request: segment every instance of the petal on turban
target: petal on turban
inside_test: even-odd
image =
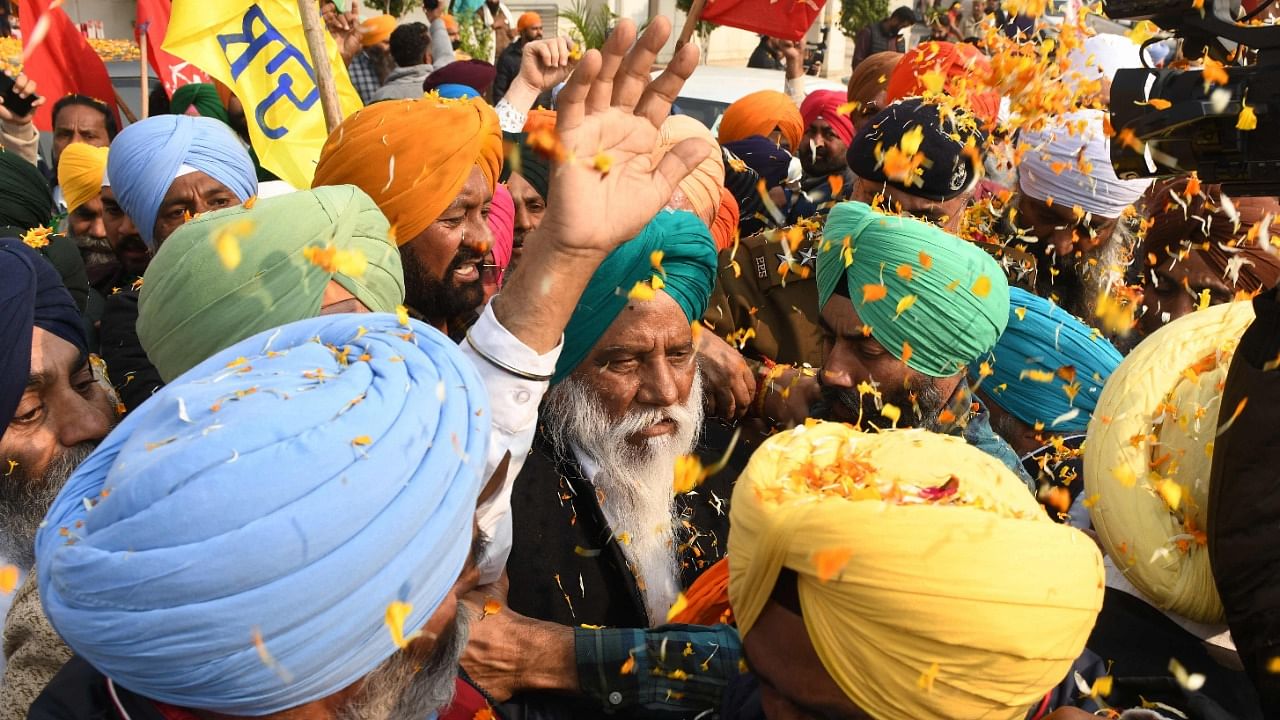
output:
[[[679,183],[679,187],[697,215],[709,223],[714,218],[720,203],[721,193],[725,178],[724,160],[714,137],[706,126],[689,116],[674,115],[667,118],[661,126],[658,154],[664,154],[683,140],[694,138],[706,141],[713,151],[683,180]]]
[[[757,135],[767,137],[778,129],[793,150],[798,150],[804,131],[804,124],[799,110],[793,100],[783,93],[773,90],[762,90],[744,96],[727,107],[720,122],[718,139],[721,145]]]
[[[663,282],[662,290],[678,303],[690,322],[700,319],[705,312],[715,280],[716,250],[706,225],[691,213],[683,211],[661,211],[644,229],[639,236],[621,245],[608,255],[595,272],[584,291],[565,330],[563,347],[552,382],[557,384],[573,372],[627,304],[629,294],[636,284],[660,275]],[[662,251],[661,273],[652,265],[654,251]]]
[[[389,227],[385,218],[365,193],[350,185],[326,187],[259,200],[252,209],[237,207],[206,214],[183,225],[164,243],[148,267],[139,298],[137,330],[142,346],[164,380],[170,381],[218,351],[264,330],[318,315],[327,283],[334,280],[374,312],[393,312],[404,299],[404,282],[399,253],[388,237]],[[227,261],[228,244],[234,246],[240,260],[231,267]]]
[[[171,111],[175,114],[187,114],[188,108],[194,108],[199,116],[215,119],[229,125],[230,121],[229,115],[216,87],[211,83],[188,83],[175,90],[170,101]]]
[[[840,113],[840,109],[846,104],[846,93],[834,90],[820,90],[811,93],[806,97],[800,108],[805,130],[816,120],[821,119],[826,121],[847,146],[851,142],[856,130],[853,126],[849,112]]]
[[[1231,288],[1252,293],[1275,286],[1280,280],[1280,258],[1264,238],[1280,236],[1280,200],[1274,197],[1244,197],[1231,199],[1235,212],[1234,217],[1222,208],[1220,185],[1205,185],[1200,193],[1187,194],[1187,177],[1156,185],[1153,198],[1146,205],[1152,223],[1146,234],[1141,253],[1144,263],[1151,268],[1162,265],[1172,258],[1182,259],[1184,253],[1195,253]]]
[[[1053,198],[1054,203],[1069,208],[1078,205],[1084,210],[1100,217],[1115,218],[1139,199],[1151,184],[1150,179],[1122,180],[1116,176],[1110,157],[1110,141],[1105,134],[1103,124],[1105,113],[1099,110],[1082,110],[1058,118],[1044,129],[1039,131],[1023,130],[1019,141],[1030,148],[1022,157],[1018,172],[1019,187],[1026,195],[1041,201]],[[1092,167],[1088,175],[1080,169],[1082,160]]]
[[[0,229],[7,227],[15,229],[20,234],[35,227],[50,226],[54,202],[48,183],[35,166],[14,153],[0,150],[0,204]]]
[[[932,92],[955,98],[961,106],[970,110],[987,125],[995,124],[999,110],[1001,96],[987,84],[991,71],[990,61],[978,48],[970,44],[939,41],[928,41],[910,50],[900,59],[889,78],[886,88],[886,103],[892,103],[907,97],[924,95],[930,90],[926,76],[930,74],[941,76],[941,87]]]
[[[1091,521],[1105,550],[1125,576],[1154,606],[1202,623],[1222,623],[1224,611],[1213,579],[1203,533],[1207,525],[1213,441],[1218,433],[1220,412],[1234,413],[1237,408],[1222,408],[1219,401],[1236,344],[1255,316],[1251,302],[1234,302],[1211,307],[1179,318],[1147,337],[1119,366],[1103,390],[1088,431],[1085,447],[1085,495],[1097,499],[1090,508]]]
[[[1023,422],[1033,426],[1040,422],[1050,432],[1085,432],[1105,383],[1123,358],[1113,345],[1098,332],[1050,301],[1017,288],[1011,288],[1008,325],[993,349],[989,364],[992,374],[983,381],[983,388],[997,404]],[[969,377],[977,383],[983,376],[978,362],[969,368]]]
[[[1078,530],[1052,522],[1018,478],[1000,463],[960,439],[915,429],[865,434],[839,423],[818,423],[774,435],[755,452],[733,491],[728,545],[730,602],[742,637],[749,636],[783,569],[794,570],[805,627],[823,666],[851,701],[880,720],[935,718],[1017,720],[1066,674],[1086,643],[1103,600],[1105,568],[1095,544]]]
[[[112,143],[107,170],[116,200],[134,222],[141,237],[154,252],[156,248],[154,229],[159,209],[168,190],[184,165],[203,173],[227,187],[243,202],[257,194],[256,171],[248,152],[227,125],[211,118],[180,115],[162,115],[149,118],[125,128]]]
[[[58,167],[58,181],[66,201],[68,213],[73,213],[77,208],[98,197],[101,191],[103,176],[106,170],[109,147],[97,147],[78,142],[69,144],[60,155]]]
[[[403,326],[390,314],[345,314],[309,319],[259,334],[221,352],[169,384],[129,415],[78,469],[55,500],[37,537],[38,574],[45,615],[68,645],[101,672],[145,697],[179,706],[237,715],[267,715],[326,697],[360,679],[398,650],[385,622],[388,605],[398,600],[411,606],[403,628],[420,628],[450,593],[466,560],[489,434],[490,416],[484,383],[453,341],[415,320]]]
[[[840,289],[842,280],[861,322],[871,328],[871,335],[889,352],[901,360],[906,342],[912,350],[905,364],[917,371],[933,377],[948,377],[960,371],[994,346],[1009,321],[1009,288],[1004,274],[994,259],[979,248],[932,225],[911,218],[883,215],[862,203],[848,202],[835,205],[824,228],[822,249],[816,265],[820,308]],[[865,286],[876,286],[885,292],[864,292]],[[904,264],[911,272],[898,271]]]
[[[875,101],[880,94],[885,91],[890,76],[904,54],[893,51],[885,51],[870,55],[854,68],[848,83],[847,99],[851,102],[856,102],[862,105]]]
[[[767,189],[783,184],[790,177],[793,163],[796,157],[763,136],[752,136],[747,138],[725,144],[724,147],[730,151],[765,180]],[[758,189],[753,186],[751,191],[758,194]]]
[[[503,158],[502,137],[496,112],[481,99],[451,100],[430,96],[415,100],[400,100],[376,103],[349,116],[329,137],[321,152],[312,187],[346,184],[359,186],[373,199],[391,224],[397,243],[402,245],[414,239],[431,225],[459,194],[475,166],[479,166],[492,191],[500,172]]]

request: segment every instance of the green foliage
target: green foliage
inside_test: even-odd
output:
[[[608,6],[592,4],[589,0],[575,0],[571,8],[561,11],[559,17],[567,21],[571,27],[570,33],[576,41],[580,42],[584,49],[601,49],[607,39],[611,28],[617,16]]]
[[[459,50],[476,59],[487,60],[493,45],[494,39],[492,30],[485,25],[482,17],[475,13],[471,13],[465,17],[455,17],[459,24]]]
[[[700,20],[695,30],[697,35],[704,40],[705,40],[718,25]],[[676,5],[687,17],[691,10],[692,0],[677,0]]]
[[[379,9],[383,12],[392,16],[399,17],[421,6],[423,0],[369,0],[365,3],[368,7]]]
[[[842,4],[840,26],[845,35],[853,37],[863,28],[874,22],[884,19],[889,15],[888,0],[845,0]]]

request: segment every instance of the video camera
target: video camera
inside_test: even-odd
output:
[[[1195,0],[1104,0],[1104,12],[1112,19],[1149,20],[1183,40],[1183,57],[1195,59],[1206,55],[1221,62],[1233,61],[1226,68],[1228,83],[1207,87],[1201,70],[1131,69],[1117,71],[1110,94],[1111,123],[1116,133],[1111,146],[1112,162],[1120,178],[1164,177],[1196,171],[1205,183],[1221,183],[1227,195],[1280,195],[1280,26],[1244,26],[1235,21],[1253,19],[1276,0],[1266,0],[1248,16],[1239,17],[1239,0],[1203,0],[1202,7],[1195,7]],[[1238,118],[1246,103],[1253,109],[1258,122],[1255,130],[1236,129]],[[1138,143],[1118,142],[1129,130]]]

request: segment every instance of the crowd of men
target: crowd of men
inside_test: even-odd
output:
[[[53,98],[53,152],[41,158],[32,119],[0,106],[0,552],[19,577],[4,624],[0,718],[414,718],[1075,719],[1089,717],[1250,720],[1279,714],[1274,471],[1275,373],[1280,342],[1278,198],[1232,198],[1192,174],[1155,183],[1115,176],[1105,90],[1117,70],[1142,64],[1137,43],[1067,27],[1054,44],[994,37],[866,54],[844,92],[810,91],[792,74],[729,105],[713,131],[679,112],[680,89],[699,64],[696,46],[682,46],[651,76],[672,24],[618,22],[603,48],[583,53],[526,13],[491,60],[456,57],[457,25],[436,5],[425,23],[329,18],[365,107],[345,118],[323,146],[311,188],[291,188],[263,168],[249,143],[243,104],[223,85],[180,87],[165,113],[118,129],[107,106],[89,97]]]

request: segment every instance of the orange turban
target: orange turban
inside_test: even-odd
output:
[[[540,15],[535,12],[526,12],[520,16],[517,22],[517,32],[521,32],[530,27],[537,25],[541,25],[542,21]]]
[[[523,127],[523,132],[528,133],[532,133],[540,131],[554,131],[557,120],[557,111],[540,108],[531,110],[528,114],[525,125]]]
[[[450,14],[446,14],[441,17],[448,32],[459,32],[460,27],[455,17]]]
[[[424,231],[456,198],[476,165],[480,167],[491,191],[501,170],[503,147],[499,121],[493,109],[481,99],[449,100],[430,95],[421,99],[388,101],[373,104],[349,116],[329,137],[321,152],[312,187],[347,184],[357,185],[372,198],[390,222],[398,245],[407,243]]]
[[[673,115],[666,119],[660,128],[660,146],[658,152],[659,157],[672,149],[675,145],[688,138],[704,139],[713,150],[678,186],[688,201],[694,213],[710,226],[715,217],[721,202],[721,191],[724,185],[725,172],[723,155],[709,129],[691,116]]]
[[[738,237],[740,214],[739,205],[732,192],[722,187],[720,203],[717,214],[710,229],[717,251],[725,250],[733,246]]]
[[[767,137],[776,129],[780,130],[793,151],[798,151],[804,130],[804,125],[798,107],[786,94],[772,90],[762,90],[746,95],[728,106],[722,118],[719,130],[719,142],[723,144],[734,142],[758,135]]]
[[[847,98],[851,102],[857,102],[864,105],[876,100],[878,95],[885,90],[891,75],[904,54],[893,51],[885,51],[873,54],[857,65],[849,78]]]
[[[991,71],[990,61],[979,49],[971,44],[929,41],[906,53],[898,63],[889,79],[886,91],[886,102],[890,103],[906,97],[943,93],[954,98],[990,126],[994,124],[999,113],[1000,95],[986,83]],[[941,75],[942,87],[930,89],[926,73]]]
[[[363,47],[368,47],[388,40],[397,25],[396,18],[390,15],[384,14],[365,19],[360,25],[361,37],[361,43]]]

